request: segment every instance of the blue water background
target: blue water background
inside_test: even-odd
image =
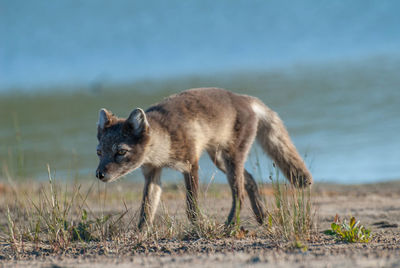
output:
[[[301,154],[307,154],[307,159],[316,180],[347,183],[368,182],[400,178],[400,119],[400,82],[397,74],[400,67],[400,1],[227,1],[106,1],[102,0],[70,1],[36,1],[0,0],[0,94],[8,94],[18,91],[34,94],[41,91],[76,90],[84,86],[103,84],[135,83],[144,79],[155,80],[184,77],[191,75],[221,75],[225,79],[234,73],[276,73],[291,81],[291,89],[285,89],[285,79],[272,79],[267,91],[261,86],[253,92],[282,115]],[[208,170],[208,164],[203,160],[203,170]],[[292,87],[293,81],[298,81],[298,87]],[[275,87],[280,93],[274,92]]]

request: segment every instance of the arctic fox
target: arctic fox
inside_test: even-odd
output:
[[[200,88],[187,90],[169,97],[149,108],[145,112],[139,108],[133,110],[127,119],[119,118],[105,109],[100,109],[98,124],[98,143],[97,151],[100,161],[95,176],[105,182],[111,182],[141,166],[145,181],[138,229],[152,223],[160,199],[161,191],[160,175],[163,167],[170,167],[183,173],[186,189],[187,215],[193,223],[199,215],[197,199],[199,181],[198,172],[199,166],[198,161],[204,149],[218,168],[226,174],[232,193],[232,206],[226,224],[234,224],[246,191],[250,199],[252,209],[258,222],[262,224],[265,217],[264,207],[258,191],[257,185],[251,174],[243,167],[251,146],[256,138],[263,150],[268,154],[290,182],[297,187],[306,187],[312,183],[312,177],[292,142],[283,123],[277,114],[255,97],[236,94],[219,88]]]

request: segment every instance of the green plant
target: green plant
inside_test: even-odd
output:
[[[305,245],[302,241],[296,240],[292,242],[292,248],[294,249],[298,249],[303,252],[306,252],[308,249],[307,245]]]
[[[331,229],[323,232],[328,235],[335,236],[339,240],[351,243],[359,242],[366,243],[370,241],[371,235],[371,231],[360,224],[360,221],[356,221],[355,217],[351,217],[349,223],[345,220],[341,223],[338,215],[336,215],[334,221],[331,225]]]
[[[93,222],[88,220],[87,210],[83,209],[82,212],[81,220],[82,221],[78,222],[77,226],[72,225],[70,228],[72,235],[72,240],[74,241],[78,240],[82,242],[86,242],[96,240],[94,236],[92,235],[91,231],[93,223]]]

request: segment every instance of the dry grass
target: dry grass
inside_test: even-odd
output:
[[[244,218],[241,226],[228,227],[223,224],[228,208],[221,214],[203,207],[200,219],[193,225],[185,217],[183,206],[171,206],[170,203],[183,204],[184,191],[180,185],[166,185],[164,197],[154,224],[141,233],[136,229],[141,193],[141,185],[131,184],[127,187],[126,182],[106,186],[95,182],[91,184],[72,184],[56,182],[49,167],[48,170],[48,183],[37,183],[15,182],[10,178],[8,184],[2,184],[3,200],[1,210],[6,221],[1,222],[0,242],[9,249],[8,253],[10,258],[29,255],[35,252],[47,252],[53,254],[64,254],[81,250],[96,245],[106,251],[129,245],[134,249],[145,243],[156,243],[163,240],[213,240],[224,239],[265,238],[292,245],[303,245],[312,239],[314,228],[314,221],[311,203],[311,194],[309,190],[298,190],[275,179],[272,183],[261,187],[266,201],[268,218],[264,226],[257,226],[250,216]],[[207,185],[203,197],[223,204],[228,207],[231,203],[225,201],[229,196],[229,191],[226,186],[216,185]],[[241,213],[248,214],[249,208],[244,208]]]
[[[271,177],[274,200],[273,204],[267,204],[268,218],[268,227],[272,236],[277,238],[279,237],[284,238],[288,241],[302,242],[306,242],[311,240],[316,231],[316,225],[315,221],[316,211],[313,207],[312,201],[311,188],[297,188],[280,179],[278,170],[276,171],[275,178]]]

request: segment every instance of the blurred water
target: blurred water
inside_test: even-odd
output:
[[[274,68],[300,62],[324,61],[338,59],[357,58],[382,53],[398,53],[400,41],[400,2],[395,0],[373,1],[364,0],[342,1],[260,1],[228,0],[214,1],[210,0],[194,1],[160,0],[140,1],[121,0],[117,1],[94,0],[76,1],[43,1],[1,0],[0,8],[0,89],[49,87],[53,85],[77,85],[107,81],[134,81],[139,78],[205,73],[237,70]]]
[[[0,141],[0,161],[15,173],[36,178],[45,178],[45,164],[50,163],[60,176],[68,178],[77,174],[81,177],[92,176],[97,164],[97,158],[95,154],[96,140],[96,126],[98,110],[102,107],[107,107],[119,116],[127,116],[136,106],[144,108],[170,94],[189,87],[206,86],[216,86],[228,88],[236,92],[245,93],[257,96],[279,113],[285,122],[299,152],[306,157],[306,161],[317,181],[352,183],[370,182],[400,178],[399,164],[400,156],[400,140],[397,136],[400,131],[399,117],[400,111],[400,77],[395,66],[400,67],[400,59],[374,58],[368,61],[355,62],[351,64],[339,62],[333,65],[303,66],[296,68],[263,73],[257,72],[237,73],[214,76],[201,76],[148,82],[144,81],[127,86],[105,88],[101,90],[90,88],[81,88],[79,92],[67,93],[18,94],[3,95],[0,101]],[[204,180],[208,181],[217,170],[206,157],[201,162],[201,173]],[[259,154],[262,168],[261,175],[264,180],[272,169],[267,158]],[[256,159],[254,153],[247,167],[259,175],[259,170],[254,170]],[[179,178],[177,174],[166,173],[166,178],[173,179]],[[226,181],[220,173],[215,180]],[[19,167],[20,154],[25,162]],[[132,177],[141,176],[138,171]]]
[[[170,94],[187,88],[203,86],[218,86],[259,97],[282,116],[300,153],[307,156],[306,161],[317,181],[333,181],[343,183],[358,183],[400,178],[400,140],[397,136],[400,131],[400,52],[399,1],[228,1],[73,1],[21,1],[1,0],[0,5],[0,126],[0,160],[4,174],[45,179],[45,163],[50,163],[60,177],[91,177],[97,164],[95,152],[97,112],[103,106],[122,116],[127,116],[132,109],[138,106],[144,108]],[[217,170],[206,158],[201,161],[201,175],[207,182]],[[262,177],[267,178],[271,166],[266,157],[261,157]],[[256,161],[254,154],[247,165],[252,170]],[[175,179],[177,174],[167,173],[165,177]],[[220,173],[216,179],[225,182]],[[136,171],[132,177],[141,176]]]

